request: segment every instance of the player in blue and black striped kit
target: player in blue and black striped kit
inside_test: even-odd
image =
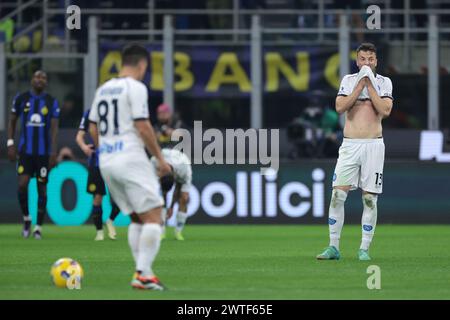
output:
[[[97,232],[95,239],[97,241],[104,240],[102,216],[102,200],[106,192],[105,184],[99,168],[98,154],[91,139],[89,139],[89,143],[86,145],[85,138],[86,133],[88,130],[90,109],[84,112],[76,138],[76,141],[82,150],[88,157],[88,171],[87,192],[94,196],[92,212],[92,216]],[[116,237],[116,232],[113,223],[114,220],[121,211],[111,198],[112,211],[110,216],[106,223],[108,230],[108,235],[113,241]]]
[[[17,95],[14,99],[9,122],[7,148],[8,146],[8,156],[11,161],[17,161],[18,185],[18,196],[24,220],[22,235],[26,238],[30,237],[31,220],[28,209],[28,184],[32,176],[37,176],[38,206],[37,223],[33,232],[34,238],[41,239],[41,230],[45,215],[47,199],[47,184],[49,171],[56,163],[56,145],[59,116],[60,112],[58,102],[54,97],[44,91],[47,86],[47,75],[44,71],[38,70],[33,74],[31,82],[31,90]],[[20,138],[18,148],[18,158],[14,140],[16,123],[19,118],[21,126]]]

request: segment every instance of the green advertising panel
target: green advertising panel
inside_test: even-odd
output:
[[[193,165],[193,181],[188,208],[190,223],[205,224],[239,223],[252,224],[262,224],[279,223],[283,224],[326,223],[334,165],[333,161],[282,162],[279,171],[261,176],[259,167],[246,165]],[[383,192],[378,201],[378,223],[450,223],[450,165],[420,162],[386,162],[383,178]],[[47,220],[59,225],[77,225],[88,223],[92,206],[92,196],[86,192],[87,168],[76,162],[62,162],[50,172],[48,187]],[[0,223],[21,222],[21,215],[17,199],[17,180],[14,165],[3,161],[0,172],[0,182],[4,187],[0,195]],[[346,223],[360,223],[362,209],[361,190],[351,191],[346,204]],[[35,220],[37,208],[37,195],[35,179],[29,184],[29,207],[31,215]],[[108,194],[103,201],[104,221],[108,218],[111,208]],[[130,220],[126,215],[120,214],[116,221],[116,225],[127,225]],[[175,214],[169,223],[174,224]]]

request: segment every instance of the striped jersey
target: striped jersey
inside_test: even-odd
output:
[[[51,126],[51,119],[59,118],[60,109],[57,100],[45,92],[39,95],[35,95],[30,91],[18,95],[14,98],[11,112],[20,118],[21,127],[20,140],[18,149],[20,153],[38,156],[47,156],[51,154],[51,136],[50,132]]]

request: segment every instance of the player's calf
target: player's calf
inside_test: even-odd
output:
[[[18,193],[18,197],[23,216],[23,223],[22,236],[27,239],[30,235],[31,223],[31,217],[29,216],[28,207],[28,195],[27,188],[23,189],[24,188],[19,188]]]
[[[120,212],[120,209],[114,201],[112,201],[112,211],[108,220],[107,219],[106,224],[108,231],[108,235],[110,239],[115,240],[117,235],[116,229],[115,228],[113,224],[113,222]]]
[[[182,234],[182,231],[186,223],[188,217],[187,212],[187,204],[189,200],[189,194],[186,192],[181,192],[181,194],[179,202],[179,209],[177,213],[176,219],[175,238],[182,241],[184,240],[184,238]]]
[[[39,231],[39,235],[35,236],[36,240],[41,238],[40,231],[41,233],[41,228],[44,222],[46,212],[47,200],[46,179],[41,177],[38,177],[37,181],[38,197],[38,204],[37,221],[35,231]]]
[[[363,203],[363,208],[364,206],[363,213],[361,222],[362,228],[362,239],[360,249],[368,251],[373,238],[376,225],[377,217],[377,200],[378,196],[376,194],[368,193],[364,193],[362,197]]]
[[[92,216],[93,220],[96,230],[96,236],[95,240],[98,241],[100,241],[104,239],[103,231],[102,214],[102,208],[103,207],[94,205],[92,211]]]
[[[340,237],[344,221],[345,212],[344,209],[345,202],[347,198],[347,192],[338,188],[333,188],[332,195],[330,203],[328,225],[329,223],[329,233],[330,241],[329,246],[332,246],[339,250],[339,245]]]
[[[116,234],[117,236],[116,230],[111,219],[109,219],[106,221],[106,225],[108,230],[108,235],[111,240],[116,240]]]

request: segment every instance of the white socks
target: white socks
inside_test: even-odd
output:
[[[128,229],[128,241],[136,266],[137,262],[139,253],[139,241],[141,233],[142,228],[142,224],[131,222]]]
[[[330,246],[335,246],[339,251],[339,242],[344,220],[344,205],[347,197],[347,193],[339,189],[333,189],[331,201],[329,209],[329,221]],[[378,195],[367,193],[362,196],[364,210],[363,211],[361,223],[362,227],[362,239],[360,249],[368,250],[374,234],[377,218],[377,201]]]
[[[364,208],[361,222],[362,228],[362,240],[360,248],[364,250],[368,250],[372,240],[374,233],[376,225],[377,217],[377,195],[371,194],[365,194],[362,196],[363,204]]]
[[[155,258],[159,250],[160,245],[161,229],[161,225],[154,223],[143,223],[139,241],[139,248],[138,252],[137,265],[136,269],[142,272],[142,276],[153,276],[152,265]]]
[[[328,221],[329,225],[330,246],[335,246],[339,251],[339,243],[341,232],[343,226],[344,220],[344,206],[347,196],[347,192],[339,189],[333,189],[332,194],[329,210],[329,217]]]
[[[187,218],[187,214],[186,212],[178,211],[177,214],[176,221],[177,219],[176,230],[177,232],[181,232],[186,222]]]

